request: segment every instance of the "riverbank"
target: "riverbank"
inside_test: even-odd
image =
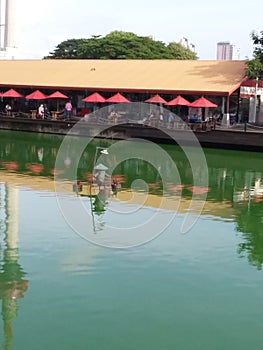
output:
[[[186,129],[159,129],[152,127],[139,124],[130,124],[102,125],[97,123],[85,122],[78,123],[78,127],[74,127],[78,119],[69,122],[56,120],[34,120],[19,118],[15,118],[1,117],[0,122],[0,129],[5,130],[11,130],[38,133],[45,133],[50,134],[65,135],[69,134],[73,136],[97,137],[115,139],[121,139],[140,138],[150,140],[159,143],[165,143],[169,144],[174,143],[187,144],[191,145],[192,141],[190,136],[193,131]],[[202,146],[214,148],[229,149],[252,151],[263,151],[263,132],[259,129],[248,129],[238,128],[223,128],[207,131],[194,131],[195,135]]]

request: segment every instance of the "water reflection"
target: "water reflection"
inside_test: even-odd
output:
[[[186,213],[193,193],[197,196],[208,195],[202,215],[208,215],[212,219],[236,222],[236,231],[240,232],[243,241],[238,248],[238,254],[248,257],[248,261],[260,269],[263,262],[263,214],[262,210],[263,200],[263,164],[261,154],[257,153],[205,149],[205,153],[208,165],[209,179],[209,187],[193,186],[193,178],[191,168],[187,159],[179,148],[171,145],[163,146],[175,162],[180,176],[180,182],[171,171],[169,164],[166,160],[158,159],[159,169],[155,169],[151,164],[139,159],[129,159],[117,165],[114,171],[114,176],[122,182],[122,190],[117,195],[117,200],[125,202],[131,201],[131,186],[138,179],[143,179],[147,185],[149,195],[145,206],[158,207],[161,195],[173,200],[167,201],[167,209]],[[9,176],[9,181],[17,184],[19,178],[12,175],[19,174],[20,184],[26,183],[34,188],[53,190],[51,183],[54,172],[54,165],[59,146],[64,138],[52,135],[40,135],[17,133],[1,132],[0,145],[0,168],[2,179]],[[98,191],[91,195],[84,185],[82,191],[77,191],[79,195],[89,195],[91,211],[98,222],[97,231],[103,228],[108,204],[116,199],[113,194]],[[94,156],[98,147],[107,147],[112,143],[108,140],[93,140],[89,149],[84,152],[78,165],[78,180],[85,184],[90,182],[93,175]],[[74,159],[65,157],[65,168],[55,170],[66,176],[68,168],[74,163]],[[114,162],[114,154],[103,158],[106,166]],[[160,168],[167,180],[164,184],[160,179],[159,172]],[[203,169],[197,165],[196,169],[201,179]],[[133,197],[133,201],[139,201],[139,194]],[[179,207],[174,204],[180,199]]]
[[[82,183],[79,181],[73,184],[73,191],[78,195],[82,197],[89,197],[92,219],[93,229],[94,233],[102,231],[105,225],[105,220],[104,215],[107,209],[107,206],[110,200],[117,197],[118,192],[122,189],[120,185],[114,177],[112,181],[113,182],[105,184],[99,183],[99,184],[95,181],[91,181],[86,183]]]
[[[104,216],[108,202],[108,199],[110,195],[110,193],[108,189],[100,189],[98,193],[98,194],[93,195],[89,196],[91,205],[92,220],[93,224],[93,229],[94,233],[98,233],[99,231],[103,231],[103,230],[105,226],[105,221]]]
[[[28,281],[24,279],[25,273],[19,263],[18,238],[18,189],[11,185],[1,184],[0,187],[1,234],[4,235],[3,246],[0,261],[1,262],[0,269],[0,298],[2,301],[2,311],[1,313],[3,321],[5,342],[4,340],[4,349],[11,349],[11,346],[13,338],[13,330],[12,321],[16,318],[18,310],[18,299],[24,297],[24,294],[28,287]]]
[[[94,196],[94,201],[92,201],[92,210],[94,214],[100,215],[104,213],[106,209],[107,201],[110,195],[110,193],[108,189],[100,189],[98,194]]]

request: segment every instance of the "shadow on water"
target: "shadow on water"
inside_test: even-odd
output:
[[[187,159],[179,147],[171,145],[160,146],[170,155],[175,162],[180,176],[180,183],[174,178],[174,174],[169,172],[169,167],[160,159],[160,166],[166,173],[167,183],[162,183],[157,170],[149,163],[141,159],[128,159],[118,164],[114,170],[114,177],[121,179],[123,190],[127,190],[136,179],[142,179],[147,183],[149,193],[155,196],[165,195],[170,196],[180,194],[184,200],[191,200],[193,193],[200,194],[207,191],[206,209],[201,215],[209,215],[217,220],[234,222],[243,242],[239,244],[237,251],[240,256],[246,256],[250,264],[261,270],[263,259],[263,165],[261,153],[204,149],[208,165],[209,181],[209,187],[205,189],[201,188],[193,188],[191,168]],[[7,173],[22,174],[28,176],[39,176],[43,178],[52,179],[54,172],[54,166],[59,147],[63,139],[62,137],[53,135],[39,135],[24,133],[2,131],[0,141],[0,171]],[[27,286],[23,278],[23,274],[17,262],[18,257],[2,266],[0,278],[0,296],[12,295],[12,284],[20,290],[20,296]],[[87,181],[92,174],[95,153],[97,147],[108,147],[112,141],[96,139],[91,142],[88,150],[84,151],[78,165],[78,175],[80,181]],[[107,210],[106,199],[98,197],[94,201],[94,215],[102,215]],[[14,273],[14,282],[5,282],[6,269],[11,266]],[[65,169],[61,169],[61,173],[74,163],[74,159],[69,159],[66,155],[65,160]],[[6,256],[11,256],[10,249],[6,243]],[[3,290],[10,287],[10,292]],[[202,168],[199,175],[202,176]]]

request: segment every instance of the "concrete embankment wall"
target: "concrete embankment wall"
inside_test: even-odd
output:
[[[181,144],[187,144],[191,145],[191,131],[185,130],[162,130],[140,125],[127,125],[121,124],[113,126],[107,126],[84,122],[80,123],[74,128],[75,122],[70,122],[50,120],[36,120],[8,118],[0,118],[0,129],[53,134],[64,135],[68,134],[89,137],[103,137],[115,139],[122,139],[137,138],[146,139],[160,143],[173,143],[177,142]],[[250,132],[226,130],[213,130],[205,132],[194,132],[201,145],[206,147],[245,150],[252,151],[263,151],[263,133],[257,132]]]

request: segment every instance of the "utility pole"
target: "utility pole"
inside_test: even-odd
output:
[[[256,84],[255,83],[255,88],[254,103],[254,108],[253,110],[254,116],[253,120],[254,118],[254,120],[256,124],[258,120],[257,119],[257,98],[258,86],[258,82],[259,80],[258,75],[255,80]]]
[[[257,120],[257,101],[258,83],[258,79],[259,81],[258,75],[255,80],[255,88],[253,96],[253,98],[250,102],[249,115],[249,122],[251,123],[255,123],[257,122],[256,118]]]

